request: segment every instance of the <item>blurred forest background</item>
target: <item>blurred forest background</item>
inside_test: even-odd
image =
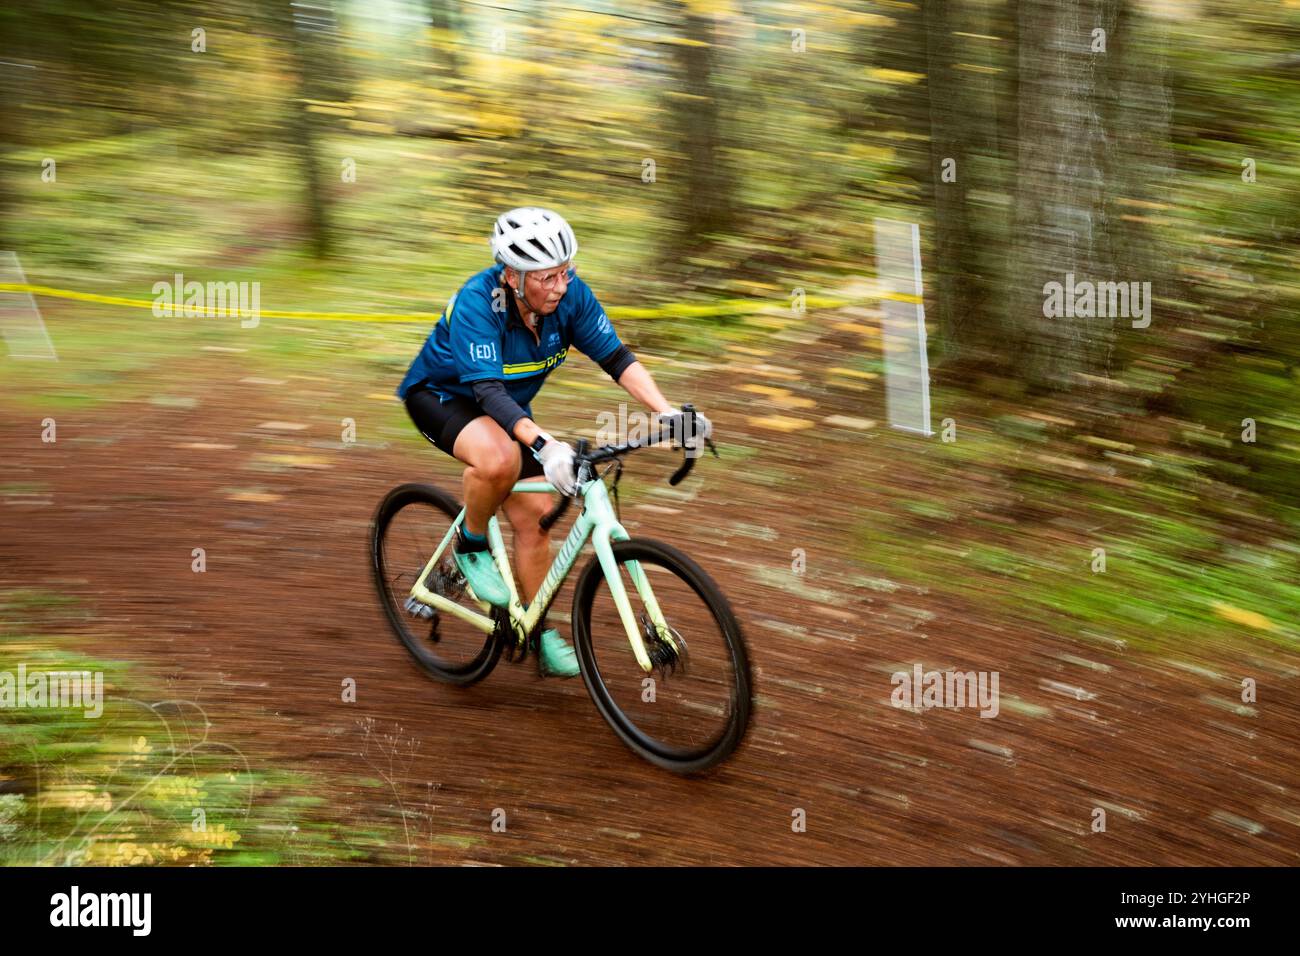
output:
[[[157,2],[49,1],[5,9],[0,20],[0,249],[17,250],[30,282],[139,299],[172,274],[262,282],[262,309],[438,313],[462,280],[487,264],[486,225],[502,209],[527,202],[559,208],[576,227],[581,270],[631,343],[666,355],[724,362],[745,345],[786,350],[807,402],[830,382],[803,346],[846,314],[809,310],[787,326],[747,322],[756,300],[788,311],[796,291],[869,305],[876,216],[919,223],[936,416],[965,426],[949,461],[999,469],[997,485],[1017,502],[1009,526],[1092,509],[1143,516],[1162,571],[1199,590],[1208,561],[1236,567],[1286,622],[1295,617],[1300,495],[1300,284],[1294,279],[1300,212],[1300,1],[956,0],[849,2],[478,3],[452,0]],[[167,349],[152,322],[63,328],[64,361],[80,341],[96,367],[80,397],[48,394],[47,369],[8,363],[13,394],[98,402],[129,366],[160,360]],[[301,364],[361,360],[396,381],[420,342],[413,329],[281,326],[276,359]],[[1045,317],[1044,284],[1075,278],[1151,284],[1151,319]],[[984,535],[977,504],[941,520],[916,514],[906,534]],[[872,378],[883,370],[876,339],[854,372]],[[1004,574],[1017,548],[989,559]],[[123,338],[105,350],[107,327]]]
[[[1235,433],[1249,416],[1274,438],[1215,449],[1216,475],[1296,502],[1297,284],[1292,280],[1300,204],[1300,3],[1138,0],[936,0],[932,2],[551,4],[397,0],[305,3],[252,0],[225,3],[52,1],[5,8],[0,21],[4,175],[0,177],[0,248],[20,250],[28,273],[56,285],[126,283],[209,262],[293,270],[321,261],[355,300],[315,304],[343,311],[430,292],[435,313],[454,284],[483,261],[484,223],[505,206],[531,201],[561,208],[579,225],[583,270],[610,304],[636,305],[829,291],[870,270],[874,215],[921,223],[933,365],[942,381],[974,388],[1068,390],[1094,415],[1194,411],[1214,432]],[[1151,282],[1154,320],[1146,330],[1112,319],[1062,321],[1042,316],[1043,284],[1070,273],[1097,281]],[[39,176],[46,156],[57,160],[58,189]]]
[[[1300,333],[1300,0],[935,0],[496,3],[449,0],[225,0],[43,0],[0,9],[0,250],[16,251],[31,283],[138,299],[178,271],[194,278],[262,282],[262,309],[438,313],[463,279],[489,264],[487,233],[496,213],[522,203],[555,207],[575,226],[581,248],[576,264],[637,352],[720,367],[760,357],[788,371],[741,397],[786,416],[729,438],[745,467],[768,478],[774,500],[805,480],[790,451],[811,435],[836,435],[835,455],[883,465],[845,496],[888,493],[882,508],[843,518],[841,546],[868,572],[942,589],[1057,630],[1156,648],[1219,640],[1295,651],[1300,633]],[[865,312],[789,311],[796,290],[868,305],[876,216],[920,224],[936,430],[951,419],[957,441],[902,439],[851,418],[818,422],[805,409],[846,400],[835,383],[859,383],[860,416],[878,419],[879,340],[826,370],[817,340],[833,323],[870,324]],[[248,343],[252,336],[202,323],[184,340],[150,316],[44,300],[61,368],[0,360],[2,396],[10,408],[85,407],[128,392],[132,371],[208,343]],[[394,387],[429,326],[294,325],[267,319],[257,340],[280,369],[361,369],[380,393]],[[1044,316],[1044,285],[1076,280],[1151,283],[1151,324],[1139,329],[1126,317],[1062,319]],[[1117,563],[1105,575],[1088,572],[1088,549],[1100,539]],[[783,312],[780,321],[751,322],[755,299]],[[395,405],[390,431],[420,443]],[[698,375],[686,395],[712,408]],[[0,494],[36,494],[12,481]]]

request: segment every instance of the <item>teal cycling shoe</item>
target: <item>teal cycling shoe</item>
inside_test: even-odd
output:
[[[578,676],[580,670],[575,651],[564,640],[556,628],[546,628],[540,635],[539,664],[543,676],[569,677]]]
[[[490,604],[500,607],[507,607],[510,602],[510,592],[489,550],[465,552],[453,549],[454,559],[475,595]]]

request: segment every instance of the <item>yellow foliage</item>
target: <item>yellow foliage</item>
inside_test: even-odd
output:
[[[309,105],[307,108],[308,112],[339,116],[350,117],[354,115],[354,111],[345,107],[324,106],[316,105]]]
[[[878,14],[854,11],[846,12],[843,19],[847,24],[887,28],[895,26],[896,21],[892,18]]]
[[[784,432],[789,432],[810,427],[815,423],[810,421],[777,415],[770,416],[749,418],[749,424]]]
[[[349,124],[349,128],[358,132],[366,132],[384,135],[393,135],[396,131],[392,125],[368,121],[352,120]]]
[[[856,143],[849,146],[847,153],[852,158],[885,163],[893,162],[896,157],[896,150],[891,147],[870,145],[865,143]]]
[[[161,776],[151,781],[148,792],[158,800],[175,801],[189,803],[197,802],[207,795],[194,785],[198,782],[193,778],[183,777]]]
[[[241,835],[236,831],[227,831],[224,824],[216,824],[203,832],[197,833],[189,833],[189,839],[194,845],[209,848],[232,849],[234,842],[241,840]]]
[[[874,68],[867,71],[868,76],[872,79],[892,85],[903,85],[916,83],[925,78],[925,74],[884,68]]]
[[[741,14],[733,0],[683,0],[683,5],[689,13],[701,17],[719,19],[735,18]]]
[[[104,839],[93,841],[86,855],[85,864],[92,866],[118,866],[174,864],[183,862],[198,863],[209,862],[211,849],[192,849],[184,846],[158,842],[138,843],[128,839]],[[125,838],[131,834],[121,834]]]
[[[656,37],[657,42],[670,45],[674,45],[700,47],[707,47],[712,45],[706,42],[670,34]]]
[[[476,119],[479,130],[483,133],[508,138],[518,137],[523,131],[523,119],[518,113],[510,113],[502,111],[495,112],[485,109],[477,115]]]
[[[1260,630],[1273,630],[1274,626],[1271,621],[1259,613],[1235,607],[1222,602],[1215,601],[1212,606],[1217,615],[1229,621]]]
[[[82,811],[89,809],[98,809],[108,813],[112,808],[111,795],[106,791],[97,792],[85,785],[51,786],[40,793],[38,799],[38,806],[53,809],[58,808]]]

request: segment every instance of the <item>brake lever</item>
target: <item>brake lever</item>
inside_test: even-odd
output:
[[[669,479],[669,484],[674,487],[681,482],[691,470],[694,465],[694,459],[688,453],[682,465],[677,470]]]
[[[683,480],[693,468],[698,454],[693,455],[692,452],[698,452],[698,445],[693,448],[685,444],[683,439],[683,446],[685,457],[683,463],[669,479],[669,484],[674,487]],[[694,433],[695,408],[692,404],[682,405],[682,412],[690,417],[690,423],[689,432]],[[715,457],[720,457],[715,445],[709,438],[704,438],[705,445]]]

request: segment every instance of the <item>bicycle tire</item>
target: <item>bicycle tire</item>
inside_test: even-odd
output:
[[[575,587],[572,616],[574,642],[584,682],[598,710],[619,737],[634,752],[656,766],[684,775],[709,769],[729,757],[741,743],[751,721],[753,684],[748,655],[740,625],[719,587],[699,565],[678,549],[653,539],[635,538],[611,543],[616,562],[631,560],[660,565],[676,574],[704,601],[725,640],[734,672],[728,720],[723,732],[703,747],[692,750],[665,744],[640,730],[619,707],[601,677],[594,650],[591,623],[592,603],[606,575],[595,557],[584,568]]]

